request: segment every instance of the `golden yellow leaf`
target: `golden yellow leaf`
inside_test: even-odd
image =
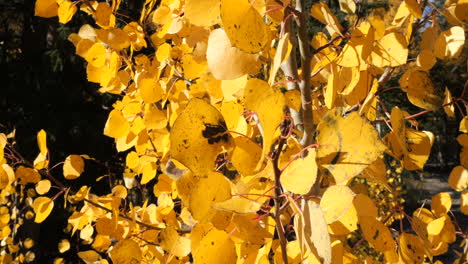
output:
[[[423,18],[422,17],[422,11],[420,6],[417,0],[405,0],[406,5],[411,14],[415,17],[419,19]]]
[[[68,239],[64,239],[60,240],[60,241],[58,245],[58,249],[60,253],[63,253],[69,250],[70,248],[70,243]]]
[[[468,190],[464,190],[466,191],[461,192],[460,205],[460,210],[463,214],[468,215]]]
[[[87,241],[87,240],[91,239],[91,238],[94,233],[94,228],[91,224],[87,224],[80,232],[80,239]]]
[[[318,20],[324,24],[327,25],[327,29],[332,37],[335,33],[342,35],[343,28],[331,11],[327,4],[323,2],[319,2],[314,4],[311,8],[311,16]]]
[[[272,85],[275,79],[277,71],[279,70],[280,66],[289,56],[292,49],[292,45],[289,39],[289,33],[285,33],[280,39],[277,46],[274,58],[273,63],[271,66],[268,83]]]
[[[353,202],[340,218],[336,221],[330,224],[328,229],[330,234],[337,236],[346,235],[358,229],[358,215],[357,210]]]
[[[301,97],[301,92],[298,90],[288,90],[285,94],[286,102],[288,107],[295,110],[295,111],[299,112],[302,106]]]
[[[468,170],[462,166],[455,166],[457,167],[453,168],[449,176],[448,183],[454,190],[458,191],[462,191],[468,188]]]
[[[221,263],[232,264],[236,263],[237,257],[235,246],[233,242],[225,231],[214,229],[212,229],[204,235],[201,239],[198,246],[196,251],[192,251],[194,263]]]
[[[77,11],[77,9],[76,4],[71,1],[65,0],[60,2],[59,3],[58,13],[59,21],[60,23],[65,24],[71,20],[73,16]]]
[[[430,50],[424,49],[426,50],[423,50],[419,53],[416,61],[416,65],[420,67],[422,69],[426,71],[429,71],[435,64],[437,60],[436,59],[432,51]]]
[[[403,263],[415,263],[413,264],[423,263],[425,258],[425,248],[421,238],[413,234],[407,233],[403,233],[398,236],[399,246],[399,256]]]
[[[371,63],[378,67],[394,67],[406,64],[408,55],[408,44],[406,39],[404,35],[400,33],[395,32],[391,32],[383,36],[375,45],[373,50],[371,54]]]
[[[331,263],[332,255],[332,249],[330,243],[330,237],[326,220],[320,205],[310,200],[304,200],[301,206],[302,214],[297,214],[294,219],[294,227],[297,234],[301,234],[298,238],[302,255],[306,255],[306,251],[303,249],[307,248],[308,252],[314,252],[315,249],[322,260],[322,263]]]
[[[257,55],[247,53],[231,45],[230,41],[224,30],[220,28],[211,32],[208,41],[208,46],[206,51],[206,55],[208,66],[214,77],[219,80],[232,80],[240,77],[246,74],[253,74],[258,70]]]
[[[103,28],[110,28],[114,27],[116,19],[111,7],[110,6],[107,2],[99,2],[96,9],[95,16],[96,23]]]
[[[448,212],[451,208],[452,204],[452,200],[450,194],[446,192],[442,192],[433,196],[431,202],[431,209],[435,216],[440,217],[448,213]]]
[[[263,245],[269,241],[273,238],[273,231],[266,226],[268,223],[263,221],[259,221],[255,219],[257,214],[254,213],[247,214],[233,214],[232,223],[234,226],[233,230],[230,236],[234,243],[240,243],[258,245]]]
[[[15,172],[16,176],[19,180],[19,184],[36,183],[40,181],[41,177],[38,171],[35,169],[19,166],[16,170]],[[4,168],[6,172],[8,172],[5,167],[2,168]],[[4,165],[8,166],[5,164],[4,164]]]
[[[191,24],[202,27],[208,27],[212,25],[220,23],[220,0],[187,0],[185,3],[185,12],[184,16]]]
[[[47,193],[50,189],[51,187],[51,182],[49,180],[45,179],[40,181],[36,184],[35,190],[39,195],[43,195]]]
[[[33,220],[37,223],[41,223],[48,217],[52,210],[54,206],[54,201],[47,197],[41,196],[35,199],[32,205],[32,207],[35,213],[35,220]]]
[[[282,173],[280,178],[282,186],[288,191],[298,194],[307,194],[315,183],[317,176],[317,165],[315,160],[316,154],[316,149],[310,149],[307,156],[303,158],[300,157],[290,163]]]
[[[253,141],[249,138],[241,136],[234,138],[235,147],[231,155],[230,159],[233,165],[243,176],[247,176],[254,175],[257,171],[257,165],[261,158],[262,154],[262,149]]]
[[[84,170],[84,165],[85,165],[82,157],[78,155],[71,155],[66,158],[66,159],[63,166],[63,174],[66,179],[70,180],[77,179],[81,174]]]
[[[359,217],[362,217],[367,216],[376,218],[378,215],[378,210],[374,203],[374,201],[366,195],[358,193],[354,198],[353,203],[353,204]]]
[[[109,253],[111,259],[114,264],[140,263],[143,258],[141,249],[137,242],[133,240],[129,239],[125,239],[118,242],[112,249]]]
[[[374,182],[383,185],[387,190],[391,190],[390,186],[388,186],[387,182],[386,171],[387,169],[383,159],[379,158],[375,161],[360,174],[358,176],[366,179],[372,182]]]
[[[320,201],[320,206],[323,211],[325,220],[328,225],[336,221],[342,217],[352,205],[355,194],[348,186],[344,185],[333,185],[326,189]]]
[[[189,208],[192,214],[193,218],[199,221],[199,223],[206,223],[210,222],[213,217],[217,214],[217,211],[213,209],[213,205],[217,203],[225,201],[231,198],[231,188],[229,183],[227,179],[221,174],[217,172],[208,172],[210,173],[200,179],[193,188],[190,195]]]
[[[205,72],[207,67],[206,62],[204,63],[199,63],[195,60],[193,56],[189,54],[186,54],[186,55],[182,57],[182,64],[184,75],[187,79],[194,79],[198,78]]]
[[[146,78],[138,80],[138,88],[140,92],[140,94],[145,103],[150,104],[154,103],[162,99],[163,93],[163,91],[158,81],[152,78]]]
[[[258,11],[254,8],[248,0],[221,0],[221,11],[220,13],[223,26],[232,46],[236,47],[245,52],[254,53],[261,51],[266,44],[268,39],[267,27]]]
[[[120,138],[127,136],[130,131],[130,125],[123,115],[120,110],[115,109],[110,112],[109,117],[105,125],[104,131],[104,135],[117,139]]]
[[[15,173],[11,167],[7,164],[2,164],[0,167],[0,190],[2,190],[11,184],[15,181]],[[21,181],[20,175],[18,175],[18,170],[21,168],[25,168],[21,166],[16,170],[16,177],[20,179],[20,184],[26,184],[27,182],[22,183]],[[37,177],[35,182],[34,183],[40,180],[40,175],[36,172],[38,177]]]
[[[247,194],[246,197],[238,196],[232,197],[232,198],[225,201],[213,204],[213,208],[217,210],[221,210],[238,213],[241,214],[254,213],[258,211],[261,207],[263,203],[252,200],[256,198],[257,197],[250,198]]]
[[[95,43],[87,50],[86,54],[85,59],[88,63],[94,67],[99,68],[104,66],[106,62],[107,52],[106,48],[100,43]]]
[[[365,239],[369,242],[369,244],[377,250],[383,252],[393,249],[395,246],[395,242],[393,239],[389,229],[383,224],[379,221],[372,217],[367,216],[359,218],[359,223]]]
[[[343,109],[339,108],[334,108],[324,115],[317,128],[318,135],[317,140],[319,145],[317,155],[317,163],[331,172],[337,184],[345,184],[347,181],[360,173],[376,160],[385,151],[385,146],[382,144],[374,127],[370,124],[355,111],[343,117]]]
[[[35,7],[35,14],[33,15],[48,18],[52,17],[57,16],[58,12],[58,5],[56,0],[36,0]]]
[[[78,252],[78,256],[87,264],[90,264],[101,263],[100,261],[102,258],[96,251],[92,250],[87,250],[89,251],[84,251]]]
[[[460,122],[459,127],[459,131],[463,133],[468,133],[468,116],[465,116]]]
[[[430,110],[434,110],[438,109],[442,105],[443,99],[441,95],[437,89],[434,86],[429,75],[426,71],[421,71],[416,68],[412,68],[405,72],[401,77],[399,81],[402,90],[406,92],[407,96],[411,103],[419,107]]]
[[[266,81],[253,78],[248,80],[245,90],[245,107],[257,113],[261,128],[263,132],[263,148],[261,162],[263,162],[264,158],[269,152],[274,140],[275,132],[284,117],[284,109],[286,105],[285,97],[279,90],[271,88]]]
[[[453,103],[453,99],[451,94],[448,88],[446,86],[444,94],[443,108],[448,117],[454,118],[455,116],[455,108]]]
[[[356,5],[354,1],[352,0],[339,0],[339,3],[341,11],[342,11],[349,14],[354,14],[356,10]]]
[[[458,57],[461,53],[465,44],[465,32],[463,28],[459,26],[454,26],[440,34],[435,41],[434,46],[434,53],[437,58],[442,59],[447,59],[454,58]]]
[[[172,158],[180,162],[192,171],[195,175],[204,175],[206,172],[214,170],[215,160],[219,152],[225,147],[230,145],[232,139],[230,135],[226,133],[227,129],[226,124],[221,114],[216,108],[203,100],[194,98],[188,104],[175,121],[170,134],[171,147],[171,151]]]
[[[365,64],[368,58],[372,51],[374,43],[374,34],[375,30],[369,23],[365,22],[355,29],[351,35],[350,41],[346,43],[342,51],[336,60],[337,64],[343,67],[356,67]]]
[[[169,254],[174,255],[180,258],[187,256],[190,252],[191,248],[191,243],[189,238],[183,236],[179,236],[176,230],[172,227],[168,227],[163,230],[159,235],[159,239],[161,242],[161,247]]]
[[[325,104],[328,109],[332,109],[335,105],[335,103],[337,96],[338,90],[341,90],[339,86],[338,66],[334,63],[332,63],[331,65],[330,63],[330,73],[328,76],[326,89],[324,93],[324,96]]]

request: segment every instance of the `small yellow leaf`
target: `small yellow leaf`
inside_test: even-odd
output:
[[[161,246],[168,254],[172,254],[180,258],[187,256],[190,252],[191,248],[191,242],[189,238],[183,236],[179,236],[176,230],[172,227],[168,227],[162,231],[159,235],[159,239],[161,242]]]
[[[295,111],[299,112],[302,106],[301,97],[301,92],[298,90],[288,90],[285,94],[286,102],[288,107],[295,110]]]
[[[231,155],[230,159],[234,167],[244,176],[249,176],[255,174],[257,171],[257,165],[261,158],[262,154],[262,149],[253,141],[249,138],[241,136],[234,138],[235,147]]]
[[[102,263],[100,262],[102,258],[96,251],[92,250],[90,250],[86,251],[78,252],[78,256],[87,264],[89,264]]]
[[[358,216],[361,217],[367,216],[376,218],[378,215],[378,210],[374,203],[374,201],[366,195],[358,193],[354,198],[353,203],[353,204],[356,209]]]
[[[34,201],[32,205],[32,207],[35,213],[35,220],[33,220],[37,223],[41,223],[48,217],[52,210],[54,206],[54,201],[47,197],[41,196],[42,197],[37,197]]]
[[[317,172],[318,168],[315,160],[316,154],[316,149],[310,149],[307,156],[303,158],[299,157],[299,158],[291,162],[287,168],[281,173],[281,183],[285,190],[298,194],[307,194],[315,183],[317,176]]]
[[[170,138],[171,146],[170,151],[173,159],[177,160],[192,171],[195,175],[204,175],[206,172],[214,170],[216,156],[221,152],[222,148],[230,145],[232,139],[230,135],[226,133],[227,129],[226,124],[220,112],[214,107],[202,99],[193,98],[175,121],[171,131]]]
[[[312,17],[313,17],[321,22],[326,25],[329,32],[332,37],[334,33],[341,35],[342,35],[343,28],[336,17],[335,17],[326,3],[322,2],[318,2],[311,7],[311,13]]]
[[[405,263],[412,263],[419,264],[424,262],[425,256],[425,248],[421,238],[413,234],[407,233],[401,233],[398,239],[399,241],[399,255],[401,259]]]
[[[221,0],[221,12],[220,12],[222,23],[232,46],[236,47],[245,52],[252,53],[257,53],[263,49],[267,42],[268,38],[267,27],[258,11],[252,6],[248,0]]]
[[[460,205],[460,210],[463,214],[468,215],[468,190],[464,190],[466,191],[461,192]]]
[[[454,26],[440,34],[435,41],[434,46],[434,53],[437,58],[442,59],[447,59],[454,58],[458,57],[461,53],[465,44],[465,32],[463,28],[459,26]]]
[[[455,166],[457,167],[453,168],[449,176],[448,183],[454,190],[459,191],[464,191],[467,187],[468,189],[468,170],[462,166]]]
[[[453,99],[451,94],[448,88],[446,86],[444,95],[445,95],[443,103],[443,108],[448,117],[454,118],[455,116],[455,109]]]
[[[257,113],[263,133],[263,145],[262,158],[260,162],[262,162],[266,155],[268,154],[273,143],[275,132],[281,122],[284,118],[284,110],[286,103],[284,96],[279,90],[271,88],[266,81],[253,78],[248,80],[245,90],[245,107]]]
[[[221,174],[217,172],[210,172],[208,175],[200,179],[192,190],[190,197],[189,208],[192,214],[193,218],[197,220],[201,223],[205,223],[210,222],[212,218],[216,215],[217,211],[213,209],[213,205],[220,202],[227,200],[231,197],[231,188],[227,179]]]
[[[231,198],[231,199],[218,203],[214,204],[213,207],[214,209],[221,210],[238,213],[240,214],[255,213],[261,208],[262,204],[262,203],[253,200],[251,200],[256,198],[250,198],[250,200],[247,194],[246,196],[248,197],[236,196]]]
[[[96,23],[103,28],[107,28],[114,27],[116,19],[111,7],[110,6],[107,2],[99,2],[96,9],[95,16]]]
[[[65,0],[60,2],[59,3],[58,14],[60,23],[65,24],[71,20],[73,16],[77,11],[77,9],[76,4],[71,1]]]
[[[339,0],[340,7],[341,11],[342,11],[349,14],[354,14],[356,10],[356,3],[352,0]]]
[[[378,67],[384,67],[388,66],[393,67],[402,65],[406,63],[408,55],[408,44],[404,35],[400,33],[395,32],[391,32],[382,37],[375,45],[373,52],[371,54],[372,64]]]
[[[99,68],[104,66],[106,62],[107,52],[106,48],[100,43],[94,43],[88,50],[86,53],[85,59],[88,63],[94,67]]]
[[[430,110],[434,110],[438,109],[442,105],[443,99],[441,95],[437,89],[434,86],[428,73],[424,71],[421,71],[415,68],[409,70],[402,75],[399,81],[402,90],[406,92],[407,96],[411,103],[419,107]]]
[[[419,54],[416,61],[416,65],[420,67],[422,69],[426,71],[429,71],[435,64],[437,60],[436,59],[432,51],[425,49],[426,50],[422,50]]]
[[[163,93],[163,91],[158,81],[154,79],[150,78],[145,78],[138,81],[138,88],[140,92],[140,94],[145,103],[150,104],[154,103],[162,99]]]
[[[57,16],[58,12],[58,8],[57,1],[55,0],[36,0],[35,7],[35,14],[33,15],[46,18]]]
[[[49,180],[45,179],[40,181],[36,184],[35,190],[39,195],[43,195],[47,193],[50,189],[51,187],[51,182]]]
[[[106,123],[104,130],[104,135],[117,139],[120,138],[127,136],[130,131],[130,125],[129,123],[122,114],[120,110],[115,109],[113,110],[112,110]]]
[[[120,240],[110,251],[109,254],[111,259],[114,264],[140,263],[143,258],[141,249],[137,242],[130,239]]]
[[[19,184],[23,184],[24,185],[28,183],[36,183],[40,181],[41,177],[39,173],[36,169],[28,168],[21,166],[19,166],[16,170],[15,172],[16,176],[19,180]],[[6,172],[8,172],[5,167],[4,168]],[[4,164],[3,166],[9,166],[5,164]]]
[[[37,135],[37,142],[40,152],[43,156],[47,155],[48,150],[47,147],[47,140],[46,133],[44,130],[40,130]]]
[[[232,80],[240,77],[246,74],[253,74],[258,70],[257,55],[245,52],[236,47],[232,46],[230,41],[225,31],[221,28],[212,31],[209,36],[207,49],[206,51],[206,55],[208,66],[214,77],[219,80]]]
[[[277,71],[279,70],[280,66],[289,56],[292,49],[292,45],[289,39],[289,33],[285,33],[281,38],[278,43],[275,54],[272,66],[270,71],[268,83],[272,85],[275,79]]]
[[[431,207],[432,211],[435,215],[435,216],[440,217],[443,215],[448,213],[448,212],[451,208],[452,204],[452,200],[450,194],[446,192],[442,192],[437,194],[432,197],[431,203]]]
[[[185,12],[184,16],[191,24],[202,27],[208,27],[218,23],[220,19],[220,0],[186,0],[185,3]]]
[[[334,185],[327,188],[320,201],[320,206],[323,211],[325,220],[327,224],[331,224],[339,219],[348,211],[352,204],[355,194],[348,186],[344,185]]]
[[[59,242],[58,247],[58,249],[60,253],[63,253],[69,250],[70,248],[70,243],[68,239],[63,239]]]
[[[71,155],[66,158],[66,159],[63,166],[63,174],[66,179],[70,180],[77,179],[81,174],[84,170],[84,161],[82,157],[78,155]]]
[[[15,181],[15,173],[11,167],[7,164],[2,164],[0,167],[0,190],[2,190],[6,187],[11,184]],[[16,177],[20,179],[20,184],[25,184],[28,182],[21,183],[21,179],[19,175],[18,176],[18,172],[19,168],[25,168],[21,166],[16,170]],[[34,183],[40,180],[40,175],[36,172],[38,177],[33,181]]]
[[[237,257],[235,246],[233,242],[225,231],[214,229],[212,229],[204,235],[199,242],[197,249],[198,250],[192,251],[194,263],[221,263],[232,264],[236,263]]]
[[[308,252],[313,252],[314,248],[318,254],[322,259],[322,263],[331,263],[332,255],[332,249],[330,245],[330,236],[328,232],[328,228],[324,213],[318,204],[310,200],[304,201],[301,206],[302,214],[297,214],[294,220],[296,233],[300,233],[303,238],[303,242],[300,244],[305,243]],[[303,256],[306,253],[301,244],[301,249]]]
[[[360,217],[359,220],[360,226],[363,233],[364,237],[369,243],[373,247],[377,250],[383,252],[393,249],[395,246],[395,242],[392,237],[391,233],[387,226],[386,226],[377,220],[373,217],[365,216],[367,217]]]
[[[415,17],[419,19],[423,18],[422,17],[422,11],[420,6],[417,0],[405,0],[406,5],[411,14]]]
[[[343,109],[339,108],[334,108],[324,115],[317,128],[318,135],[317,140],[319,145],[317,153],[317,163],[331,172],[337,184],[345,184],[350,179],[356,176],[374,162],[385,150],[385,146],[382,144],[374,127],[363,118],[359,116],[358,112],[353,112],[346,116],[343,116]]]

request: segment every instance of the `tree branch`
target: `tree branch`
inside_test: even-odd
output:
[[[311,103],[312,99],[311,94],[311,55],[308,36],[307,35],[307,27],[302,0],[298,0],[296,3],[296,23],[298,27],[298,40],[301,62],[301,66],[302,70],[301,75],[301,79],[299,86],[301,93],[301,98],[302,106],[301,108],[303,125],[304,129],[302,138],[300,142],[303,147],[313,143],[313,135],[315,128],[314,129],[313,115]]]

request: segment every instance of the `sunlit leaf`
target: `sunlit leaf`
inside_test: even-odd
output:
[[[323,211],[324,217],[328,225],[336,221],[342,217],[351,206],[354,198],[355,194],[348,186],[344,185],[334,185],[327,188],[320,201],[320,206]],[[339,203],[336,201],[340,201]]]
[[[143,258],[141,249],[137,242],[133,240],[129,239],[125,239],[118,242],[109,252],[112,262],[116,264],[139,263]]]
[[[252,6],[248,0],[221,0],[221,20],[227,35],[233,47],[234,46],[245,52],[254,53],[261,51],[266,44],[268,39],[267,31],[267,27],[258,11]]]
[[[253,78],[248,80],[245,90],[245,107],[257,113],[263,133],[263,142],[262,161],[269,152],[274,140],[274,134],[280,123],[284,117],[284,108],[286,104],[284,96],[280,91],[269,86],[267,82]]]
[[[180,162],[190,169],[193,173],[202,175],[208,171],[214,171],[215,159],[218,154],[222,150],[223,146],[228,146],[231,141],[231,136],[226,133],[227,128],[224,119],[217,109],[201,99],[193,98],[175,121],[170,134],[171,148],[171,153],[172,157]]]
[[[33,220],[37,223],[42,223],[50,214],[51,213],[54,206],[54,201],[49,198],[44,196],[40,196],[35,199],[32,205],[32,207],[35,213],[35,220]]]
[[[66,158],[66,159],[63,166],[63,174],[66,179],[70,180],[77,179],[81,174],[84,170],[84,162],[81,156],[77,155],[71,155]]]
[[[240,77],[246,74],[251,74],[256,72],[258,68],[257,65],[257,55],[247,53],[236,47],[232,46],[230,41],[224,30],[220,28],[211,32],[208,41],[206,56],[209,68],[215,78],[219,80],[232,80]]]
[[[288,191],[298,194],[305,194],[309,192],[316,180],[317,176],[317,165],[315,160],[316,154],[316,149],[310,149],[306,157],[302,158],[300,157],[290,163],[282,173],[281,176],[281,183],[284,188]]]
[[[372,217],[367,216],[365,217],[360,217],[359,220],[360,226],[363,233],[364,237],[370,244],[374,248],[379,251],[384,252],[391,249],[395,247],[395,242],[393,239],[389,229],[383,224],[379,221]]]
[[[317,140],[319,145],[317,155],[317,163],[331,172],[337,184],[343,184],[353,177],[360,173],[377,159],[385,150],[385,146],[382,144],[374,127],[370,124],[355,111],[346,116],[343,116],[343,109],[336,108],[329,111],[322,119],[317,128],[318,135]]]
[[[226,264],[236,263],[237,257],[235,247],[233,242],[225,231],[214,229],[212,229],[202,238],[196,251],[192,251],[193,253],[194,263],[228,263]]]
[[[468,170],[462,166],[455,166],[457,167],[453,168],[449,176],[448,183],[454,190],[458,191],[462,191],[468,188]]]

